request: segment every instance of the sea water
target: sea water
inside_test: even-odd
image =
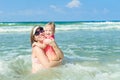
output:
[[[64,54],[64,59],[62,65],[59,66],[51,69],[43,70],[39,71],[38,73],[34,74],[31,73],[31,51],[30,38],[30,34],[31,30],[34,25],[40,25],[44,27],[46,23],[47,22],[0,22],[0,80],[52,80],[119,80],[120,78],[120,22],[118,21],[109,21],[111,22],[103,21],[78,21],[74,22],[55,22],[56,26],[56,30],[55,37],[57,43],[63,52]]]

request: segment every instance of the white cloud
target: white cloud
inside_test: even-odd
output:
[[[93,9],[93,13],[96,14],[105,14],[109,13],[109,10],[106,8],[105,8],[101,10],[97,9]]]
[[[50,5],[50,8],[55,9],[53,10],[60,13],[64,13],[64,11],[60,8],[54,5]]]
[[[20,14],[29,15],[41,15],[42,13],[42,11],[38,10],[22,10],[24,11],[19,11]]]
[[[79,7],[81,4],[79,0],[73,0],[67,4],[67,7],[70,8]]]
[[[109,13],[109,11],[106,7],[105,9],[104,7],[103,12],[105,14]]]
[[[43,14],[43,11],[37,10],[18,10],[20,11],[12,12],[8,15],[15,15],[26,16],[30,16],[39,15]]]
[[[56,9],[58,8],[54,5],[50,5],[51,8]]]

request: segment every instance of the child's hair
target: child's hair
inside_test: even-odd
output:
[[[54,22],[50,22],[46,24],[46,26],[49,25],[53,28],[54,34],[55,32],[55,23]]]

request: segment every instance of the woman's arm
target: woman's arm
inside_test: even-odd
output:
[[[40,48],[44,49],[46,46],[46,44],[42,44],[37,42],[34,42],[32,45],[32,47],[37,46]]]
[[[57,61],[49,61],[43,50],[36,46],[34,47],[33,48],[33,55],[34,53],[42,65],[46,68],[48,68],[59,65],[61,62],[61,60]]]

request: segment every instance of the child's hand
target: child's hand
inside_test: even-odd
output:
[[[49,43],[50,46],[54,46],[55,42],[55,38],[54,40],[53,38],[49,40],[51,40]]]
[[[44,42],[46,44],[50,44],[51,43],[51,39],[45,39]]]

